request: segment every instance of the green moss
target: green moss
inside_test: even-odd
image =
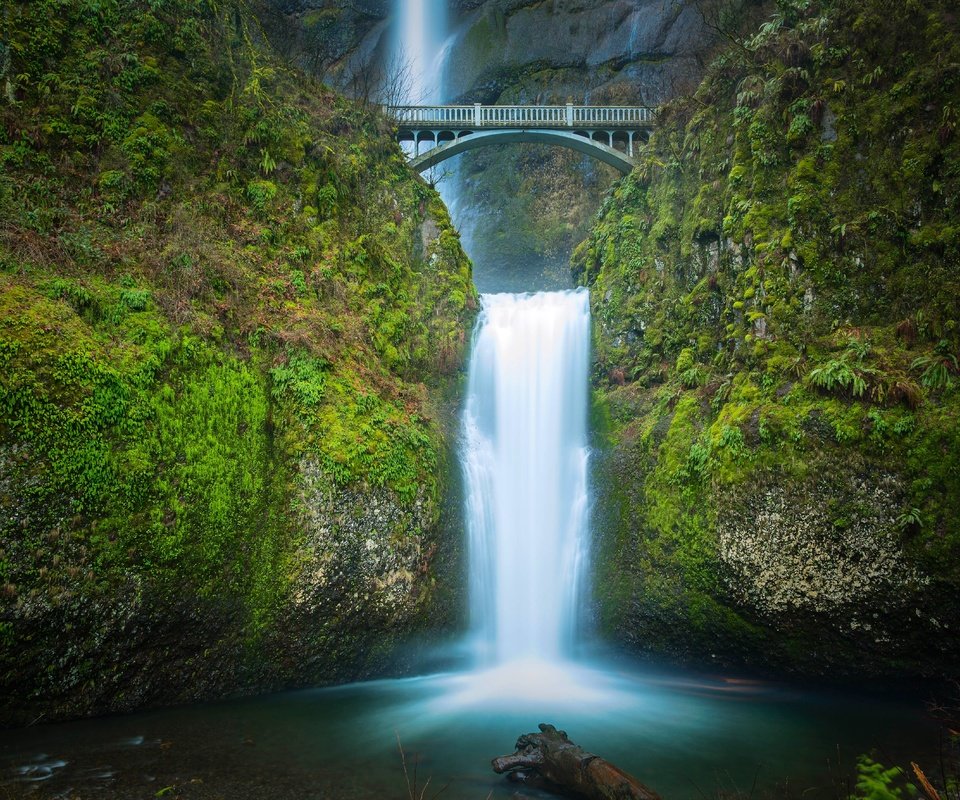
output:
[[[960,40],[947,23],[950,12],[943,0],[927,0],[900,15],[884,0],[861,3],[835,0],[825,4],[778,3],[778,23],[744,35],[747,49],[722,52],[692,99],[680,99],[660,110],[660,123],[638,169],[614,188],[590,236],[576,249],[572,268],[592,292],[600,393],[611,399],[611,441],[620,484],[616,541],[633,545],[602,577],[618,588],[619,635],[673,652],[685,651],[664,627],[679,619],[700,637],[711,619],[710,647],[738,660],[743,637],[761,636],[771,659],[788,659],[807,646],[806,665],[814,661],[816,626],[787,635],[732,591],[715,553],[727,517],[746,513],[739,505],[762,493],[771,480],[804,496],[816,478],[827,488],[887,475],[899,486],[912,487],[901,500],[899,545],[952,596],[958,584],[955,489],[958,394],[960,344],[956,316],[960,254],[951,230],[960,210],[960,144],[953,125],[942,120],[958,84],[940,68],[945,51],[960,57]],[[896,629],[904,641],[939,640],[939,655],[922,664],[903,652],[864,668],[936,672],[958,657],[934,630]],[[854,635],[836,628],[836,657],[848,665],[863,657]],[[808,51],[814,55],[800,68],[786,61]],[[850,521],[855,509],[836,515]],[[900,56],[883,60],[892,47]]]
[[[243,643],[230,673],[212,668],[225,681],[283,680],[302,671],[278,654],[295,581],[304,568],[303,475],[318,465],[322,487],[360,496],[376,490],[399,508],[397,538],[423,536],[422,521],[436,523],[445,486],[442,404],[454,386],[475,301],[470,268],[438,195],[410,172],[383,119],[291,71],[262,45],[246,5],[187,1],[84,4],[46,1],[12,4],[1,35],[10,56],[9,89],[0,100],[0,217],[0,465],[3,489],[0,622],[13,621],[15,645],[0,650],[3,680],[23,680],[6,697],[41,696],[46,665],[63,659],[56,622],[31,633],[32,614],[66,614],[80,599],[136,608],[162,626],[191,606],[208,638],[190,663],[213,659],[221,643]],[[109,655],[97,649],[104,637],[76,637],[91,679],[62,704],[82,710]],[[342,667],[323,661],[311,680],[334,679],[364,661],[365,635],[343,632]],[[310,622],[310,635],[332,640],[345,626],[334,611]],[[424,610],[431,594],[425,588],[412,602],[397,634]]]

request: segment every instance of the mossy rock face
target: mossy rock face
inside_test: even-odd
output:
[[[640,86],[648,102],[657,103],[674,92],[671,81],[698,75],[697,52],[711,36],[694,8],[681,6],[665,8],[656,2],[641,2],[628,6],[608,0],[587,0],[575,3],[539,3],[522,0],[488,0],[462,18],[454,45],[455,54],[444,78],[450,95],[458,98],[500,86],[500,91],[514,83],[509,76],[547,69],[567,72],[579,92],[604,89],[614,84]],[[549,92],[560,93],[572,85],[568,80],[546,85]]]
[[[453,420],[466,336],[476,304],[469,265],[438,195],[410,173],[384,121],[286,69],[255,41],[244,7],[182,0],[170,3],[97,4],[16,3],[3,36],[13,45],[9,89],[0,103],[0,217],[0,677],[3,723],[20,723],[291,686],[340,681],[396,668],[397,646],[412,632],[456,626],[459,533],[448,525]]]
[[[779,3],[774,17],[713,63],[693,98],[668,104],[639,168],[613,190],[591,235],[576,251],[572,262],[581,282],[591,287],[596,334],[594,382],[605,426],[598,501],[600,615],[609,634],[647,655],[816,674],[957,675],[960,659],[955,631],[958,609],[960,389],[959,250],[950,222],[960,211],[958,136],[946,117],[960,78],[941,74],[942,53],[960,54],[949,5],[933,0],[911,8],[906,22],[881,0],[864,4],[836,0],[825,5]]]

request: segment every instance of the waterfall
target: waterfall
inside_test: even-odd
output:
[[[393,34],[387,80],[388,92],[391,100],[414,105],[447,102],[443,78],[455,36],[448,31],[447,0],[395,0]],[[438,190],[455,220],[459,197],[455,179],[446,181]],[[433,184],[445,176],[451,176],[453,168],[449,165],[444,168],[430,168],[426,176]],[[408,156],[414,152],[414,143],[406,142],[402,146]],[[432,147],[432,143],[424,142],[418,146],[421,152]]]
[[[465,474],[472,626],[480,660],[489,665],[524,659],[557,661],[568,655],[572,644],[587,523],[587,398],[590,324],[588,291],[582,290],[528,294],[484,294],[475,334],[464,417],[463,469]]]
[[[441,102],[442,76],[445,52],[443,47],[447,25],[447,0],[396,0],[396,20],[391,62],[389,66],[390,78],[396,80],[398,75],[403,86],[403,102],[410,104],[427,104]]]
[[[587,448],[586,415],[589,356],[589,296],[586,290],[529,294],[486,294],[481,296],[482,307],[474,341],[464,422],[464,468],[469,552],[471,627],[479,663],[490,667],[520,660],[560,661],[571,652],[587,523]],[[454,37],[447,32],[446,0],[397,0],[392,69],[402,68],[408,75],[407,103],[442,103],[444,66]],[[458,196],[456,179],[440,187],[442,198],[456,215]]]

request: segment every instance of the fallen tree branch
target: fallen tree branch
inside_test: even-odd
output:
[[[538,726],[541,733],[523,734],[517,741],[514,754],[494,758],[491,765],[497,774],[509,773],[525,777],[534,774],[557,786],[580,793],[590,800],[661,800],[658,794],[621,769],[571,742],[565,732],[557,730],[553,725],[542,723]]]

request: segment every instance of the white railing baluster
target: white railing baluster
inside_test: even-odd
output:
[[[625,130],[631,137],[636,130],[649,127],[655,123],[655,110],[649,107],[639,106],[509,105],[493,105],[472,104],[466,105],[408,106],[385,107],[385,112],[401,126],[435,127],[448,126],[455,129],[454,134],[466,128],[496,127],[501,128],[518,127],[577,128],[594,132],[599,128],[608,134],[614,129]]]

